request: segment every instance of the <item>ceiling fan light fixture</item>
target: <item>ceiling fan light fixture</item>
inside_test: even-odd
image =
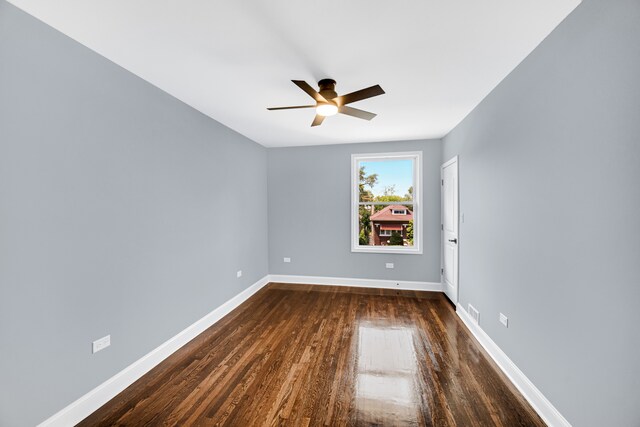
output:
[[[315,108],[316,114],[310,127],[315,127],[321,125],[327,116],[332,116],[338,113],[365,120],[370,120],[377,116],[376,114],[348,106],[348,104],[381,95],[385,93],[383,89],[378,85],[359,90],[340,96],[339,97],[335,90],[336,81],[331,79],[323,79],[318,82],[319,91],[316,90],[303,80],[293,80],[291,81],[308,95],[315,100],[315,104],[284,107],[268,107],[267,110],[283,110],[298,109]]]
[[[330,103],[319,103],[316,108],[316,113],[321,116],[331,116],[337,114],[339,108],[335,105]]]

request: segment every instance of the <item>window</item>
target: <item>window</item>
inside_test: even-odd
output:
[[[421,216],[420,198],[421,171],[422,161],[421,152],[404,152],[400,153],[372,154],[352,154],[352,190],[351,213],[352,217],[351,248],[353,252],[395,253],[418,254],[422,253],[421,244]]]

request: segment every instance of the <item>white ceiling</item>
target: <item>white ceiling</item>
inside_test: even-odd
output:
[[[207,115],[265,146],[284,146],[436,138],[445,136],[579,4],[581,0],[331,0],[316,2],[307,0],[231,1],[199,0],[9,0],[13,4]],[[377,84],[382,86],[387,94],[356,103],[351,106],[379,114],[370,122],[342,115],[327,118],[322,126],[310,128],[315,110],[267,111],[265,107],[310,104],[314,101],[292,83],[290,79],[303,79],[316,88],[317,80],[328,77],[337,80],[337,93],[342,94]]]

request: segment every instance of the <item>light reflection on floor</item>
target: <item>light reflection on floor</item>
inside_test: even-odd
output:
[[[356,407],[360,420],[370,423],[386,425],[411,425],[418,424],[419,399],[415,383],[418,373],[417,357],[414,342],[415,328],[371,322],[363,322],[358,326],[357,359]]]

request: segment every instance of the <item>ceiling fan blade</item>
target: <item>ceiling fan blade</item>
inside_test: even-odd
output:
[[[326,116],[319,115],[317,114],[314,119],[311,125],[311,127],[317,126],[321,125],[325,117]]]
[[[355,102],[362,100],[380,95],[385,93],[383,89],[379,85],[375,85],[368,88],[363,89],[344,95],[338,97],[333,100],[339,106],[340,106]]]
[[[267,110],[280,110],[295,109],[310,108],[314,108],[317,106],[315,105],[305,105],[303,106],[299,106],[279,107],[268,107]]]
[[[314,99],[319,102],[326,102],[328,101],[307,83],[305,81],[297,80],[293,80],[291,81],[304,91],[310,96]]]
[[[340,106],[337,112],[347,115],[366,120],[370,120],[377,116],[376,114],[362,110],[351,107],[345,106]]]

